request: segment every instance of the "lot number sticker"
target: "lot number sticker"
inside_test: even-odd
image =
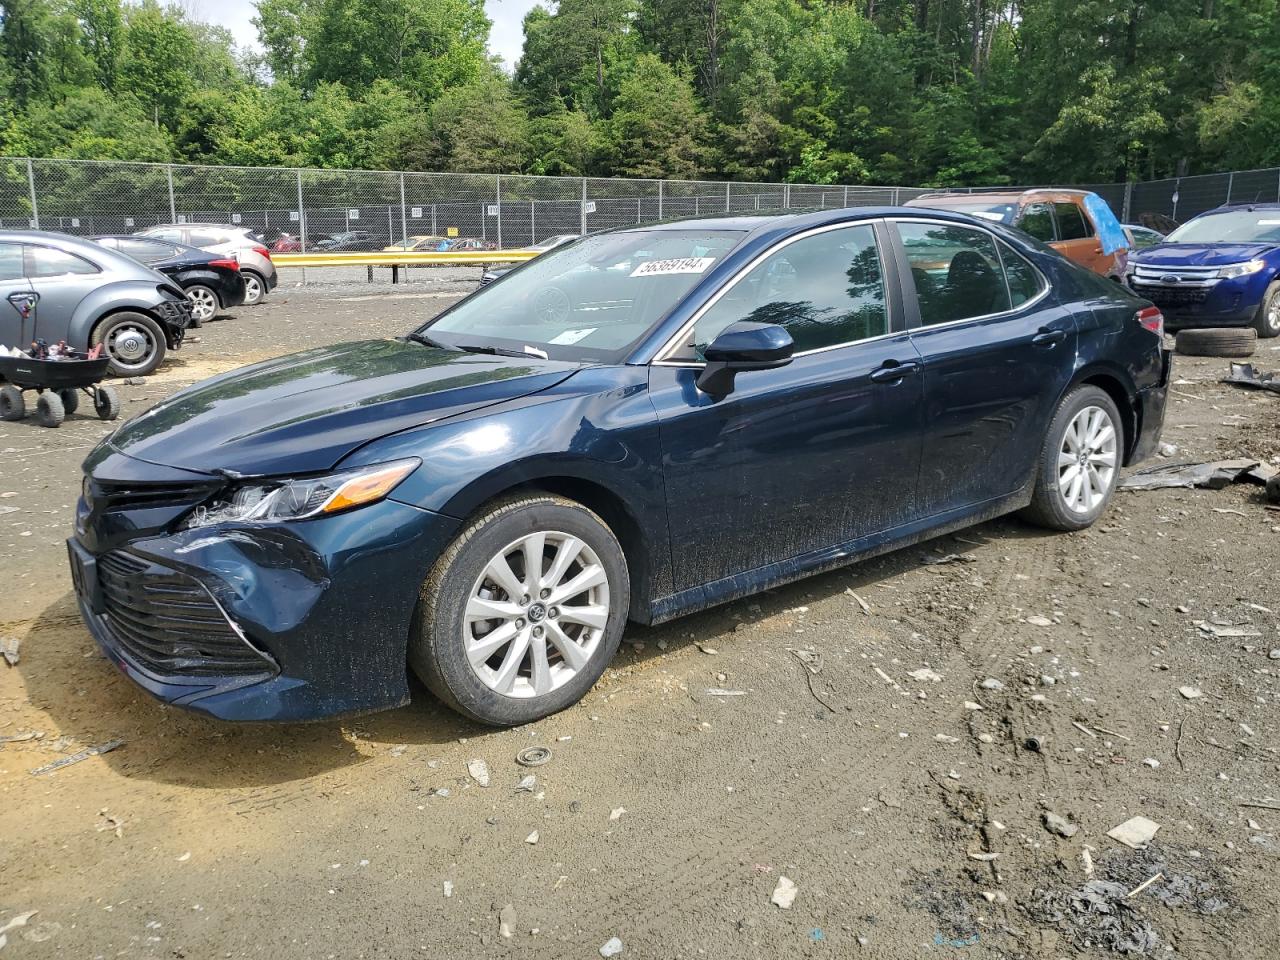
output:
[[[712,257],[693,257],[687,258],[657,260],[644,263],[634,269],[630,275],[632,277],[674,274],[700,274],[706,271],[716,260]]]

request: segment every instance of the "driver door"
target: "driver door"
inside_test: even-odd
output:
[[[921,453],[922,393],[919,358],[904,328],[895,274],[885,275],[883,226],[863,222],[819,229],[785,241],[730,282],[650,369],[650,393],[658,413],[676,592],[686,590],[792,559],[806,567],[826,550],[835,558],[848,544],[911,520]],[[776,323],[790,331],[797,351],[789,366],[739,374],[733,391],[717,399],[698,390],[695,383],[702,366],[701,351],[722,329],[739,320]]]
[[[23,260],[23,244],[11,242],[0,242],[0,346],[26,349],[34,338],[35,314],[31,314],[24,322],[21,311],[22,305],[32,292],[32,288],[25,275]]]

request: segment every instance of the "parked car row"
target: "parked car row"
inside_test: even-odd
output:
[[[239,263],[245,284],[244,304],[251,306],[261,302],[278,284],[277,272],[268,250],[260,236],[247,227],[225,224],[203,223],[160,224],[141,231],[134,235],[195,247],[211,253],[224,254],[234,258]]]

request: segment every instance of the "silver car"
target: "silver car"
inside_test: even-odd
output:
[[[181,243],[211,252],[234,255],[239,262],[246,287],[244,305],[254,305],[262,301],[268,293],[276,287],[278,281],[276,269],[267,246],[246,227],[229,224],[197,223],[164,224],[137,231],[138,235]]]
[[[81,352],[101,343],[115,375],[134,376],[149,374],[163,361],[167,349],[179,349],[192,317],[192,307],[182,290],[161,274],[127,256],[84,239],[58,233],[23,230],[0,230],[0,347],[25,349],[38,338],[53,344],[63,340]]]

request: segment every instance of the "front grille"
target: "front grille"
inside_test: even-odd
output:
[[[1212,286],[1218,279],[1219,267],[1199,267],[1183,266],[1167,267],[1156,265],[1147,265],[1139,263],[1134,265],[1133,278],[1134,282],[1141,285],[1152,284],[1171,286]]]
[[[121,551],[111,551],[97,561],[106,624],[122,648],[143,667],[160,676],[225,676],[266,675],[277,671],[270,658],[250,645],[202,585],[184,574]]]
[[[193,507],[207,499],[223,485],[219,480],[200,485],[187,484],[125,484],[86,478],[84,492],[86,501],[100,507],[102,510]]]

